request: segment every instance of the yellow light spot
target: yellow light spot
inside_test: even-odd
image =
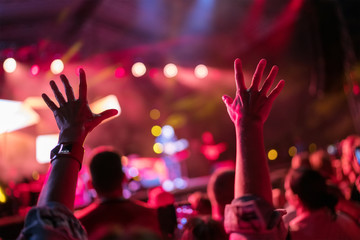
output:
[[[268,159],[271,160],[275,160],[278,156],[278,154],[276,150],[275,149],[271,149],[268,153]]]
[[[35,180],[39,180],[39,173],[37,171],[33,171],[32,174],[32,178]]]
[[[311,153],[316,151],[317,147],[318,146],[314,143],[311,143],[309,146],[309,152]]]
[[[123,166],[127,166],[129,161],[127,156],[122,156],[121,161]]]
[[[0,201],[1,203],[5,203],[6,201],[6,197],[1,187],[0,189]]]
[[[152,109],[150,112],[150,118],[154,120],[156,120],[160,118],[160,111],[157,109]]]
[[[297,153],[297,148],[295,146],[291,146],[288,151],[289,156],[292,157],[296,155]]]
[[[156,125],[152,127],[151,131],[152,135],[156,137],[160,136],[162,132],[162,128],[160,126]]]
[[[153,149],[155,153],[160,154],[163,152],[163,145],[160,143],[156,143],[153,145]]]

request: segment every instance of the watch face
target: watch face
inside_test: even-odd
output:
[[[61,144],[60,151],[59,149],[59,154],[67,154],[71,153],[72,148],[72,144]]]

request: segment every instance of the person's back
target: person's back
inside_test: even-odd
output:
[[[147,204],[139,201],[126,199],[122,197],[122,185],[124,178],[124,174],[122,170],[121,158],[120,155],[108,147],[103,147],[98,149],[92,158],[90,164],[90,169],[93,185],[99,197],[96,201],[85,208],[75,213],[75,215],[81,222],[87,231],[90,238],[97,229],[110,226],[117,226],[127,230],[137,228],[143,228],[154,231],[160,235],[160,230],[157,213],[157,210],[147,206]]]
[[[289,224],[292,240],[311,239],[337,240],[338,239],[359,239],[360,233],[360,229],[352,219],[346,215],[341,213],[335,212],[335,206],[337,202],[337,198],[328,191],[324,177],[314,170],[304,168],[300,168],[291,171],[287,179],[285,186],[287,193],[287,197],[290,203],[295,206],[297,215]]]
[[[79,211],[75,214],[87,231],[90,237],[96,230],[105,226],[119,226],[127,230],[139,228],[144,228],[149,229],[157,233],[160,233],[156,209],[148,208],[146,204],[139,201],[124,199],[109,199],[104,201],[98,200],[96,201],[83,210]]]

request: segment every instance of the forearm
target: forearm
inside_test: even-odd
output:
[[[272,198],[271,185],[268,166],[263,140],[263,123],[254,121],[244,121],[241,125],[235,126],[236,130],[236,146],[237,150],[236,157],[235,191],[235,198],[238,198],[246,194],[252,194],[261,197],[270,204],[272,204]]]
[[[79,167],[79,163],[75,160],[71,158],[67,157],[62,157],[53,161],[48,173],[47,178],[44,185],[39,197],[37,205],[39,206],[43,206],[50,202],[57,202],[63,204],[71,210],[73,210],[74,206],[75,193],[78,175]]]

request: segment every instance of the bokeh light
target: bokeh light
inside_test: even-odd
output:
[[[143,63],[139,62],[135,63],[132,67],[131,71],[132,71],[133,76],[138,77],[139,77],[143,76],[146,72],[146,67]]]
[[[177,66],[175,64],[171,63],[170,63],[165,66],[163,71],[165,76],[168,78],[171,78],[176,76],[178,72]]]
[[[123,166],[127,166],[129,162],[129,160],[127,156],[122,156],[121,161]]]
[[[185,189],[187,187],[187,183],[184,179],[180,178],[176,178],[175,180],[174,178],[174,184],[176,188],[181,189]]]
[[[163,145],[160,143],[155,143],[153,146],[153,151],[158,154],[161,154],[163,151]]]
[[[39,172],[35,171],[32,172],[32,177],[35,181],[39,180],[40,174],[39,176]]]
[[[4,193],[2,188],[0,186],[0,201],[1,203],[5,203],[6,201],[6,195]]]
[[[56,75],[56,74],[60,74],[64,69],[64,65],[61,59],[55,59],[51,64],[50,69],[52,73]]]
[[[309,146],[309,152],[311,153],[316,151],[317,149],[317,145],[315,143],[311,143]]]
[[[163,189],[168,192],[172,191],[173,189],[174,191],[174,183],[170,180],[165,180],[162,184]]]
[[[40,69],[38,65],[33,65],[30,70],[31,74],[34,76],[38,75],[40,71]]]
[[[160,114],[161,115],[159,110],[157,109],[153,109],[149,112],[151,113],[149,114],[151,119],[156,120],[160,118]]]
[[[13,58],[7,58],[4,62],[3,64],[3,68],[5,72],[9,73],[13,73],[16,69],[17,64],[15,59]]]
[[[161,135],[162,129],[160,126],[156,125],[152,127],[151,132],[153,136],[157,137]]]
[[[170,139],[174,137],[175,135],[175,133],[173,127],[169,125],[164,125],[162,128],[162,136],[168,139]]]
[[[139,174],[139,172],[137,168],[133,167],[129,168],[128,172],[129,176],[133,178],[138,176]]]
[[[271,160],[276,160],[278,156],[278,152],[274,149],[271,149],[268,153],[268,159]]]
[[[288,151],[289,156],[292,157],[296,155],[297,153],[297,148],[295,146],[291,146]]]
[[[205,65],[201,64],[197,66],[196,65],[194,72],[194,73],[196,77],[201,79],[206,77],[208,74],[208,69]]]
[[[120,67],[116,69],[115,72],[115,77],[117,78],[121,78],[125,76],[126,74],[126,72],[124,68]]]

